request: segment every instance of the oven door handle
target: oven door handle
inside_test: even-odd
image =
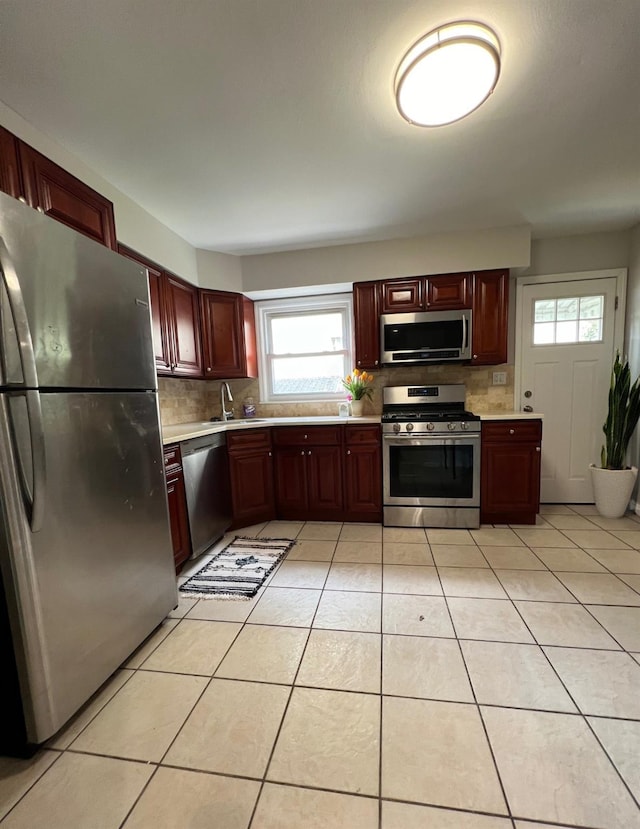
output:
[[[383,439],[387,444],[391,445],[395,442],[399,445],[410,443],[417,445],[422,445],[426,442],[432,442],[455,441],[459,443],[465,443],[473,441],[479,441],[481,436],[480,433],[461,433],[431,434],[422,434],[418,435],[412,434],[399,434],[387,435],[383,434]]]
[[[462,342],[461,351],[465,352],[468,346],[468,320],[466,314],[462,314]]]

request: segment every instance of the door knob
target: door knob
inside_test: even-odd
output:
[[[528,390],[527,389],[524,393],[524,397],[527,398],[531,398],[532,396],[532,391]]]
[[[523,407],[523,411],[526,412],[533,412],[533,407],[530,405],[526,405],[524,406]]]

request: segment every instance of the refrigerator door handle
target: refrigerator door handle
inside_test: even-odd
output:
[[[18,277],[12,262],[4,240],[0,236],[0,275],[5,287],[18,341],[18,346],[23,379],[22,385],[27,388],[36,388],[38,384],[35,355],[26,309]]]
[[[38,532],[42,527],[45,509],[46,472],[44,431],[40,395],[38,391],[32,390],[10,392],[11,397],[24,397],[26,403],[32,471],[32,485],[30,485],[26,472],[23,458],[15,437],[15,426],[11,423],[12,446],[30,526],[32,532]],[[10,405],[8,409],[10,420],[13,421]]]

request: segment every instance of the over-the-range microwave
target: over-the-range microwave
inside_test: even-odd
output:
[[[387,365],[417,363],[462,361],[471,359],[471,340],[472,312],[470,308],[458,310],[409,313],[382,314],[380,318],[381,357],[380,362]]]

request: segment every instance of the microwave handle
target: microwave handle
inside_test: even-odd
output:
[[[462,350],[463,352],[467,349],[468,345],[468,321],[467,317],[464,313],[462,319]]]

